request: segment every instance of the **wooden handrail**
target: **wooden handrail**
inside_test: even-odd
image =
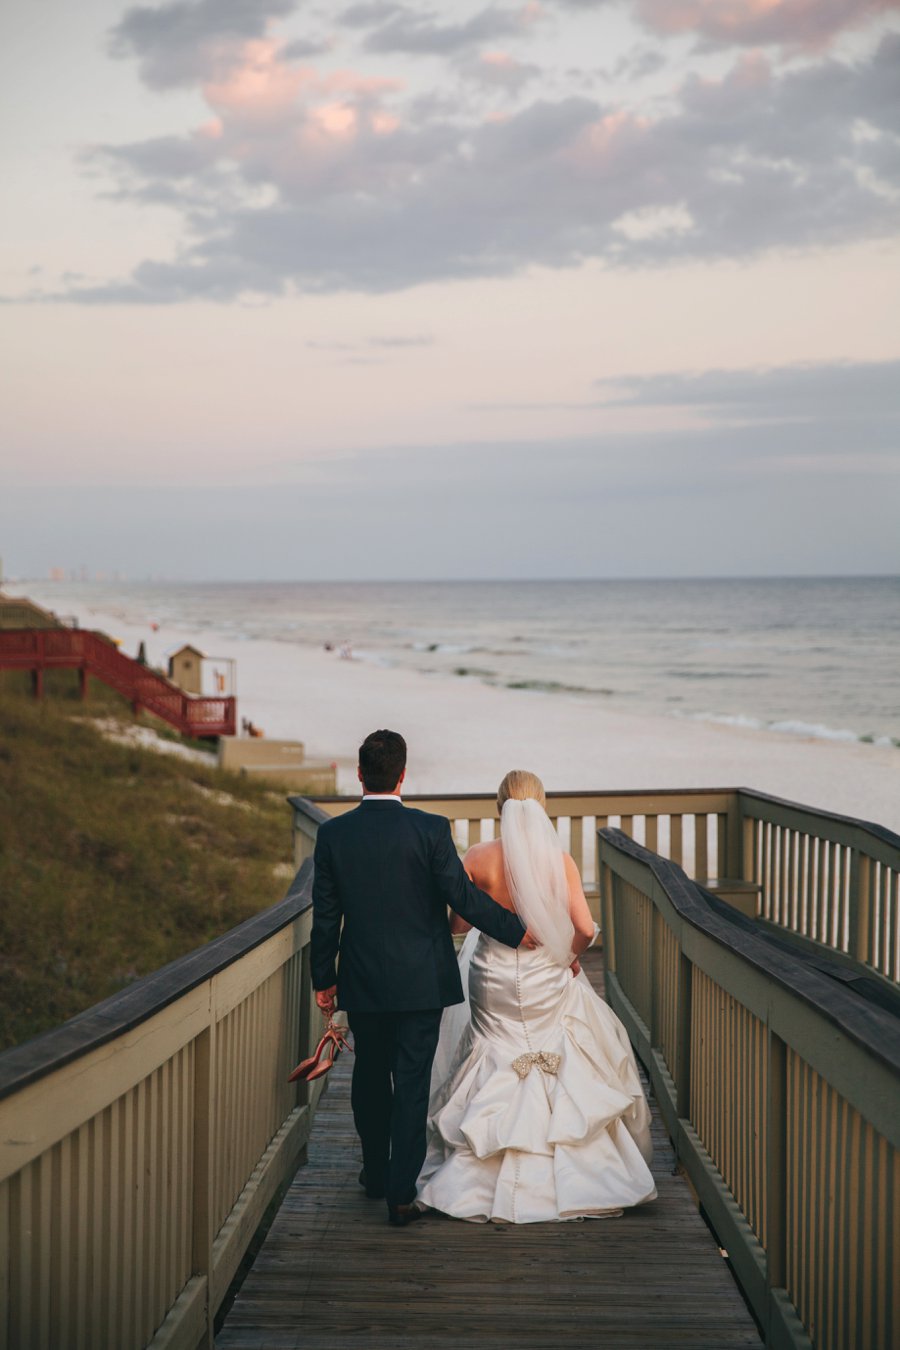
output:
[[[865,966],[878,977],[896,984],[900,979],[900,835],[871,822],[811,808],[743,788],[737,795],[742,834],[741,864],[743,877],[760,888],[760,920],[788,933],[808,949],[832,952]]]
[[[309,976],[311,865],[302,868],[284,900],[200,949],[155,972],[54,1030],[0,1055],[0,1285],[5,1289],[0,1345],[33,1350],[128,1350],[212,1347],[215,1314],[264,1214],[302,1160],[321,1084],[288,1084],[288,1073],[318,1039],[320,1020]]]
[[[283,899],[204,945],[139,978],[122,989],[52,1029],[0,1053],[0,1100],[135,1028],[201,984],[221,972],[309,910],[311,905],[311,866],[300,869]]]
[[[852,817],[822,808],[814,808],[753,789],[742,787],[735,790],[739,797],[745,814],[760,819],[777,815],[794,818],[799,825],[801,817],[808,819],[812,817],[819,829],[824,824],[833,832],[835,839],[847,830],[847,842],[851,842],[849,835],[850,830],[869,840],[872,848],[883,846],[891,852],[894,859],[900,858],[900,835],[885,827],[865,819]]]
[[[900,1029],[896,1016],[865,1001],[812,967],[802,954],[783,950],[718,912],[679,867],[644,850],[619,831],[603,830],[598,837],[606,934],[604,953],[607,995],[643,1060],[675,1147],[771,1347],[877,1350],[890,1339],[893,1258],[888,1227],[900,1165]],[[871,1245],[868,1234],[881,1232],[887,1241]]]

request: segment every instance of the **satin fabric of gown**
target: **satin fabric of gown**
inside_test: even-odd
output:
[[[429,1112],[427,1156],[418,1182],[418,1203],[465,1220],[521,1223],[618,1216],[622,1210],[656,1198],[651,1170],[650,1114],[626,1031],[610,1007],[595,993],[586,977],[559,966],[540,949],[507,948],[485,935],[472,933],[467,941],[469,1014],[458,1041],[450,1016],[435,1063]]]

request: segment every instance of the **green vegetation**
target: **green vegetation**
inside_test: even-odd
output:
[[[26,694],[26,679],[8,673],[0,681],[0,1049],[48,1029],[112,993],[136,978],[195,948],[281,898],[290,874],[290,823],[284,795],[258,782],[223,773],[214,766],[111,741],[93,721],[116,719],[124,735],[134,723],[125,703],[94,681],[87,704],[77,702],[70,673],[57,671],[47,685],[57,693],[37,703]]]

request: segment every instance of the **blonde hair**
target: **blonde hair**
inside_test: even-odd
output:
[[[540,779],[534,773],[523,770],[511,770],[505,775],[498,789],[497,800],[498,811],[502,811],[504,803],[509,799],[520,800],[535,799],[542,807],[546,808],[546,796],[544,787]]]

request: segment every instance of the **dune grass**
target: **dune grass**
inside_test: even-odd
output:
[[[9,674],[0,679],[0,1049],[16,1044],[55,1025],[157,967],[198,946],[280,899],[286,890],[290,847],[290,813],[281,792],[206,765],[112,742],[94,725],[94,717],[121,719],[124,728],[133,722],[125,704],[109,691],[94,688],[88,704],[75,701],[73,681],[56,680],[56,693],[37,703],[26,694],[24,680]]]

